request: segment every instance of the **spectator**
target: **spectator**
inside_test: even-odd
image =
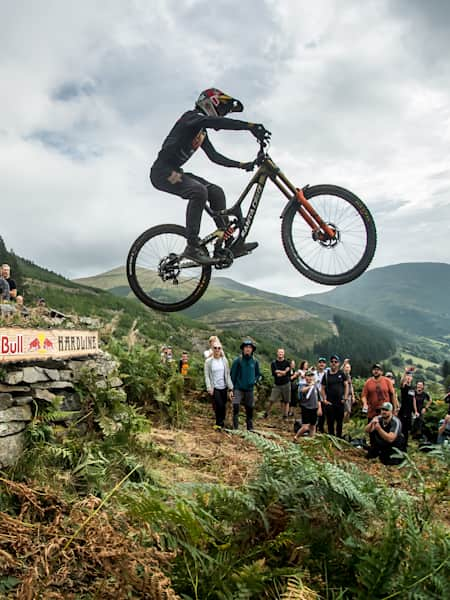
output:
[[[227,397],[227,390],[229,390],[230,398],[233,399],[233,384],[230,376],[230,372],[228,360],[224,355],[220,344],[217,341],[213,346],[213,355],[207,358],[204,365],[205,384],[208,392],[212,398],[215,415],[215,428],[222,429],[225,425],[225,421]]]
[[[264,414],[264,418],[267,418],[272,409],[273,403],[280,399],[282,407],[283,418],[288,419],[289,409],[291,398],[291,377],[290,373],[291,369],[290,362],[285,359],[285,350],[282,348],[278,348],[276,359],[271,362],[271,370],[274,381],[268,405],[267,410]]]
[[[233,428],[238,430],[239,424],[239,413],[241,400],[244,404],[246,413],[246,424],[249,431],[253,431],[254,393],[254,386],[261,376],[258,362],[254,357],[254,353],[257,349],[254,343],[250,338],[243,341],[240,347],[242,354],[234,359],[231,369],[231,377],[233,384]]]
[[[395,407],[399,407],[399,404],[397,392],[395,386],[396,383],[394,374],[393,373],[389,371],[385,375],[392,383],[394,391],[394,399],[393,406]],[[397,414],[398,410],[394,409],[394,414]]]
[[[291,360],[290,365],[290,374],[291,396],[290,409],[289,416],[294,416],[294,409],[299,405],[298,400],[298,381],[297,383],[298,376],[298,372],[295,367],[296,367],[295,360]]]
[[[0,302],[7,301],[9,301],[10,297],[10,291],[8,282],[2,277],[0,275]]]
[[[324,357],[319,357],[317,361],[316,368],[316,373],[315,375],[316,383],[320,392],[321,392],[321,388],[322,382],[323,377],[328,368],[327,365],[327,359]],[[324,433],[325,411],[325,407],[322,400],[322,396],[320,393],[320,397],[321,409],[319,416],[318,414],[317,429],[319,432]]]
[[[424,381],[419,380],[421,381],[417,381],[415,390],[414,399],[414,407],[416,416],[423,416],[431,405],[432,400],[428,393],[424,391],[425,385]]]
[[[11,278],[10,273],[10,267],[7,263],[1,265],[1,275],[7,282],[9,286],[10,298],[11,299],[15,299],[17,296],[17,286],[15,281]]]
[[[310,437],[315,436],[316,428],[317,418],[321,413],[320,392],[315,379],[315,374],[312,370],[308,370],[305,375],[306,381],[306,386],[304,387],[302,397],[300,401],[302,425],[294,437],[294,440],[308,432]]]
[[[322,396],[325,409],[328,433],[330,435],[335,435],[335,424],[336,426],[336,436],[342,438],[342,431],[344,415],[344,400],[348,395],[348,384],[346,376],[340,369],[340,357],[335,354],[330,357],[330,369],[326,371],[322,379]]]
[[[392,403],[396,412],[399,407],[395,405],[395,398],[394,389],[391,381],[382,375],[382,368],[379,363],[375,363],[372,367],[372,376],[365,383],[363,389],[361,398],[363,406],[363,412],[367,411],[368,417],[368,421],[372,421],[373,417],[380,413],[380,410],[383,403],[388,402]]]
[[[178,368],[179,374],[180,372],[183,377],[186,377],[188,373],[189,369],[189,362],[188,353],[187,351],[183,351],[181,357],[179,361]]]
[[[163,346],[161,350],[161,362],[165,364],[165,363],[169,363],[173,361],[173,356],[172,347],[170,346]]]
[[[450,441],[450,411],[445,417],[445,418],[440,420],[439,424],[437,440],[437,444],[442,444],[446,441]]]
[[[343,362],[342,371],[346,376],[348,385],[348,389],[347,396],[343,399],[345,400],[344,405],[344,416],[350,417],[354,400],[354,391],[351,374],[351,364],[348,358]]]
[[[301,401],[301,397],[303,388],[306,384],[306,372],[309,368],[309,364],[307,360],[304,360],[300,362],[298,372],[298,379],[297,377],[298,385],[298,397]]]
[[[429,407],[431,406],[432,400],[428,393],[424,391],[425,385],[424,381],[420,380],[416,384],[414,399],[414,407],[415,417],[412,429],[412,436],[417,439],[423,438],[427,439],[427,432],[425,430],[424,416]]]
[[[24,316],[28,316],[29,315],[29,311],[28,310],[24,304],[24,299],[22,295],[17,295],[16,298],[16,307],[19,312]]]
[[[380,408],[381,415],[377,415],[373,417],[364,430],[370,435],[370,448],[366,457],[370,459],[378,457],[383,464],[388,465],[399,464],[403,459],[395,455],[394,449],[404,450],[404,439],[401,430],[401,424],[399,419],[393,415],[393,406],[391,402],[384,402]]]
[[[448,386],[447,391],[447,393],[443,400],[444,402],[449,404],[449,409],[450,407],[450,386]]]
[[[217,335],[211,335],[208,341],[209,347],[208,349],[204,351],[204,359],[208,358],[214,354],[213,349],[215,345],[219,345],[222,346],[222,345]],[[223,351],[222,349],[222,353],[223,355]]]
[[[407,449],[409,437],[409,433],[411,429],[413,415],[415,408],[414,397],[415,393],[413,383],[413,376],[411,371],[407,367],[402,377],[400,384],[400,396],[401,404],[398,412],[398,416],[402,426],[402,431],[405,442],[405,450]]]

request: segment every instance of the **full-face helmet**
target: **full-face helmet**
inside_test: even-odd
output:
[[[196,107],[205,114],[211,116],[224,116],[231,112],[242,112],[244,107],[241,102],[218,89],[214,88],[210,88],[202,92],[196,102]]]

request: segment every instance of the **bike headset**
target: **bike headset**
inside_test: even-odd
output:
[[[201,92],[196,102],[195,106],[200,110],[207,115],[215,117],[218,116],[222,116],[222,117],[231,112],[242,112],[244,108],[243,104],[239,100],[234,98],[220,90],[215,88],[211,88]]]

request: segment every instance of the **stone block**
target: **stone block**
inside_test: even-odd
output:
[[[69,412],[81,410],[81,403],[80,396],[76,393],[64,396],[63,400],[60,406],[60,410]]]
[[[4,410],[12,406],[14,402],[13,403],[13,398],[11,394],[9,393],[0,393],[0,410]]]
[[[23,368],[23,381],[26,383],[34,383],[44,381],[48,381],[48,378],[43,369],[44,368],[31,366]]]
[[[6,392],[4,393],[24,392],[22,393],[30,392],[31,388],[28,386],[16,386],[12,385],[0,384],[0,393]]]
[[[12,421],[31,421],[32,417],[31,410],[30,406],[26,405],[24,406],[14,406],[1,411],[0,412],[0,422],[6,423]]]
[[[31,388],[50,389],[58,390],[67,389],[73,389],[74,385],[72,382],[64,381],[51,381],[47,382],[40,382],[35,384],[31,384]]]
[[[13,465],[19,458],[23,452],[25,447],[25,434],[23,431],[15,435],[11,435],[3,437],[0,437],[0,467],[5,467]]]
[[[33,400],[32,396],[17,396],[13,398],[14,405],[18,406],[22,406],[26,405],[31,404]]]
[[[33,397],[34,399],[38,400],[42,400],[48,402],[53,402],[56,396],[52,393],[49,390],[40,388],[37,388],[32,391]]]
[[[43,368],[44,373],[45,373],[50,380],[55,381],[59,381],[60,379],[60,373],[57,369]]]
[[[60,380],[69,381],[73,380],[74,375],[73,371],[72,371],[68,369],[62,369],[59,371],[60,379]]]
[[[6,384],[13,385],[20,383],[24,380],[23,378],[24,374],[22,369],[18,371],[11,371],[6,374],[5,380],[4,380]]]
[[[6,423],[0,423],[0,437],[8,436],[11,435],[16,434],[24,430],[25,430],[27,423],[23,421],[13,421]]]

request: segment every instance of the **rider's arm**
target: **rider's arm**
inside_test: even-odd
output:
[[[243,165],[241,163],[235,160],[227,158],[216,151],[209,139],[207,135],[206,136],[201,147],[204,151],[210,160],[215,163],[225,167],[232,167],[239,168]]]
[[[223,117],[218,117],[203,115],[197,113],[197,119],[196,119],[202,128],[208,129],[221,130],[251,130],[255,125],[254,123],[250,123],[245,121]]]

